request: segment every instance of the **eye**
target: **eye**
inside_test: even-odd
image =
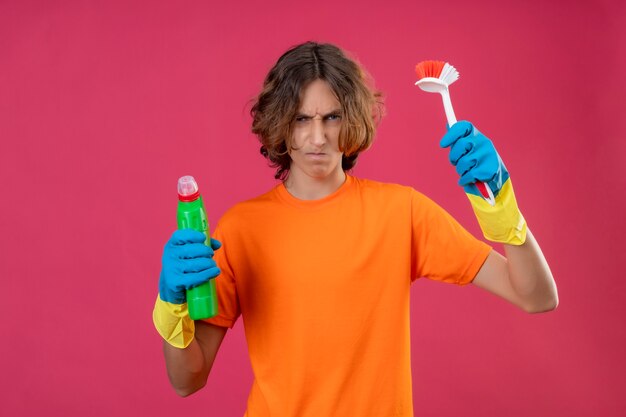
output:
[[[340,121],[341,119],[341,115],[339,114],[331,114],[327,116],[326,115],[326,120],[331,121]]]
[[[300,116],[296,116],[294,120],[295,120],[296,123],[300,123],[301,124],[307,122],[311,118],[307,116],[298,115]]]

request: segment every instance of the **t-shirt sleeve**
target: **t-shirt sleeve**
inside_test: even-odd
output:
[[[490,246],[474,237],[440,206],[425,196],[412,189],[411,203],[412,207],[412,280],[422,277],[453,284],[464,285],[471,283],[483,264],[491,250]]]
[[[222,247],[215,252],[214,258],[221,272],[215,279],[216,289],[218,300],[218,314],[210,319],[205,319],[206,322],[219,326],[232,328],[240,314],[240,309],[234,273],[228,258],[228,250],[229,246],[228,237],[218,225],[213,236],[222,243]]]

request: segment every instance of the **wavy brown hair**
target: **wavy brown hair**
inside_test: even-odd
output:
[[[291,148],[293,122],[301,104],[301,93],[308,84],[318,79],[326,81],[336,96],[342,107],[342,121],[339,137],[339,150],[343,152],[342,168],[347,171],[354,167],[360,153],[370,147],[378,124],[384,113],[384,108],[381,93],[373,89],[371,79],[360,65],[348,56],[336,45],[307,42],[291,48],[281,56],[265,78],[262,90],[256,99],[250,111],[253,119],[252,132],[257,135],[262,145],[260,151],[269,161],[271,166],[277,168],[275,179],[284,180],[288,174],[291,161],[288,152]]]

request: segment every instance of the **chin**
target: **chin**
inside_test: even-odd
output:
[[[317,165],[313,165],[309,171],[310,175],[317,177],[326,177],[331,176],[336,173],[337,169],[337,166],[331,166],[327,164],[321,164]]]

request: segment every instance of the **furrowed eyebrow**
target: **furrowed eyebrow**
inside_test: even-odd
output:
[[[329,116],[341,115],[342,113],[341,109],[335,109],[328,113],[321,116],[323,118],[325,118]],[[296,115],[297,118],[307,118],[311,119],[315,117],[315,115],[310,115],[302,112],[298,112]]]

